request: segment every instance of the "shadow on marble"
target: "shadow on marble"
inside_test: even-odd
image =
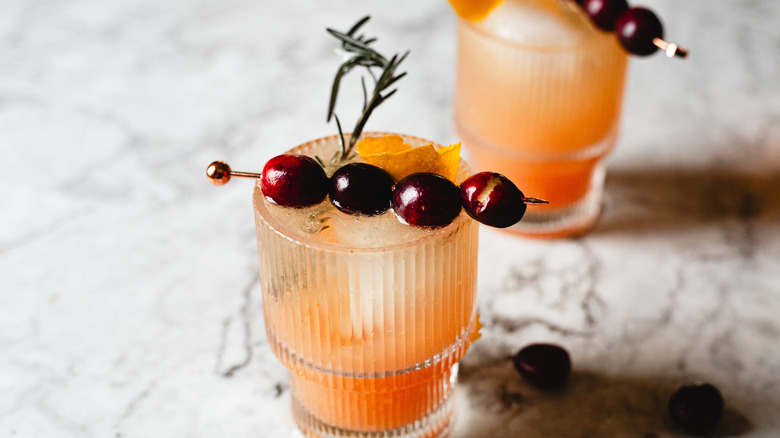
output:
[[[652,438],[686,436],[671,420],[666,413],[668,398],[681,382],[662,377],[613,376],[583,371],[573,373],[565,389],[555,392],[537,390],[522,381],[507,358],[491,363],[462,367],[459,380],[459,418],[453,438],[494,438],[517,437],[571,438],[592,437],[629,437]],[[727,411],[712,436],[719,437],[736,437],[750,432],[752,428],[749,420],[727,404]]]
[[[761,221],[780,226],[780,175],[776,172],[759,173],[731,171],[720,169],[608,169],[605,190],[605,211],[593,234],[609,234],[641,231],[651,233],[656,232],[660,233],[696,227],[703,223],[743,223],[753,221]]]

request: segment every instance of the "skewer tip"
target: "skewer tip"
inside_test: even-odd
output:
[[[539,198],[529,197],[526,197],[522,198],[523,203],[527,205],[540,205],[549,204],[549,202],[545,200]]]
[[[653,44],[660,49],[663,50],[667,57],[674,57],[676,56],[684,59],[688,56],[688,51],[684,48],[679,46],[675,43],[670,43],[660,38],[653,38]]]

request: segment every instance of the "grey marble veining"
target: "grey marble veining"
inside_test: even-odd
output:
[[[239,0],[174,2],[143,0],[96,1],[4,0],[0,6],[0,149],[4,161],[0,199],[0,435],[11,437],[295,437],[286,372],[267,347],[260,306],[249,184],[237,182],[217,190],[202,175],[206,164],[220,157],[238,169],[257,170],[270,157],[298,143],[336,132],[324,119],[330,83],[338,62],[323,27],[345,28],[365,13],[374,16],[369,30],[381,37],[379,47],[387,51],[412,49],[400,92],[378,110],[367,128],[405,132],[445,142],[456,141],[451,116],[454,51],[454,17],[445,0],[388,2],[335,0],[280,2]],[[682,437],[664,413],[669,395],[682,381],[703,380],[717,384],[726,399],[727,413],[715,437],[772,437],[780,435],[780,141],[780,3],[770,0],[646,1],[664,20],[667,37],[690,47],[692,56],[684,62],[657,56],[631,61],[620,144],[609,160],[604,218],[585,238],[541,241],[517,239],[483,227],[480,240],[479,309],[486,328],[461,364],[456,438],[551,437]],[[575,370],[566,390],[554,393],[536,391],[518,378],[507,358],[529,342],[558,342],[571,352]],[[340,113],[351,114],[358,97],[349,95],[340,102]]]

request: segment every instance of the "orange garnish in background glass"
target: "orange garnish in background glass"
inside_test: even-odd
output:
[[[386,136],[382,137],[367,137],[359,141],[356,146],[358,154],[368,163],[382,168],[386,171],[397,181],[412,173],[423,172],[437,173],[453,181],[456,177],[458,168],[461,144],[459,143],[437,149],[432,144],[416,147],[406,144],[400,136]]]
[[[449,0],[450,3],[459,16],[469,21],[477,21],[484,18],[503,1],[501,0]]]

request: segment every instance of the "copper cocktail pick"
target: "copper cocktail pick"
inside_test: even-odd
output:
[[[217,186],[225,185],[232,177],[253,178],[258,179],[263,175],[257,173],[249,172],[232,171],[229,165],[222,161],[214,161],[207,167],[206,174],[210,182]],[[538,205],[549,204],[549,202],[542,199],[531,197],[520,198],[525,205]]]
[[[209,180],[212,184],[219,186],[226,184],[232,177],[253,178],[257,179],[261,178],[261,174],[256,173],[232,171],[229,165],[222,161],[213,161],[208,167],[206,173]]]
[[[653,39],[653,44],[660,49],[663,50],[667,57],[672,57],[676,56],[682,58],[686,58],[688,53],[687,50],[679,46],[675,43],[671,43],[657,37]]]

